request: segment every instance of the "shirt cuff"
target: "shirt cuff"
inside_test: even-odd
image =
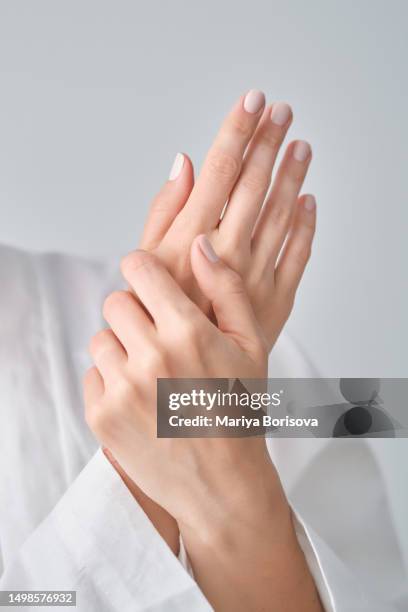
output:
[[[180,562],[188,574],[194,579],[194,576],[191,564],[188,557],[187,553],[182,536],[180,533],[179,540],[179,553],[178,558]]]
[[[292,507],[293,521],[296,535],[319,594],[325,612],[368,612],[374,610],[372,603],[367,602],[364,594],[357,582],[347,568],[322,539],[312,530]]]
[[[179,610],[184,609],[208,612],[211,608],[196,584],[158,533],[149,519],[131,495],[119,475],[105,456],[100,448],[68,490],[55,509],[55,519],[60,525],[59,531],[83,575],[89,576],[92,582],[92,588],[96,588],[114,610]]]

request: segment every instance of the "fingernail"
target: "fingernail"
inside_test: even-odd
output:
[[[258,90],[252,89],[246,95],[244,101],[244,109],[249,113],[254,114],[258,112],[262,108],[265,103],[265,96],[263,92]]]
[[[316,204],[315,197],[312,195],[307,195],[304,201],[304,207],[307,211],[311,212],[315,210],[316,206]]]
[[[278,102],[273,105],[271,113],[271,120],[275,125],[282,126],[286,124],[290,118],[291,112],[290,106],[287,104],[282,102]]]
[[[311,148],[309,144],[307,142],[303,141],[298,141],[295,145],[293,152],[293,156],[297,161],[302,162],[306,160],[309,156],[311,152]]]
[[[201,235],[198,239],[201,250],[208,260],[212,263],[216,263],[219,259],[207,237],[205,235]]]
[[[181,153],[177,153],[170,171],[169,178],[170,181],[176,180],[180,174],[184,164],[184,155]]]

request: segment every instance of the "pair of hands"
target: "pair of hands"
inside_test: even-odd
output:
[[[287,148],[268,197],[264,203],[277,154],[292,120],[292,114],[288,105],[281,102],[265,108],[265,98],[261,92],[251,91],[237,102],[225,120],[205,160],[202,171],[194,185],[192,164],[187,156],[178,154],[169,179],[153,202],[141,244],[144,250],[130,254],[122,261],[122,271],[133,292],[119,291],[106,298],[103,311],[110,328],[99,333],[91,342],[91,353],[96,365],[87,374],[85,381],[86,412],[88,423],[99,439],[108,447],[131,478],[151,497],[177,518],[181,516],[167,492],[163,495],[155,492],[167,461],[145,463],[159,442],[155,438],[156,396],[155,385],[157,377],[229,377],[260,378],[266,375],[268,354],[290,313],[297,288],[310,254],[315,225],[315,204],[313,196],[299,194],[311,157],[310,145],[301,141],[292,142]],[[157,469],[151,483],[146,477],[147,465],[156,465]],[[214,312],[216,325],[206,316]]]
[[[200,574],[200,558],[192,534],[199,534],[201,543],[229,542],[238,529],[246,531],[248,543],[254,526],[268,528],[280,516],[274,542],[281,540],[295,549],[290,529],[288,507],[263,439],[156,439],[156,379],[168,377],[209,378],[264,378],[267,373],[267,356],[290,313],[297,288],[310,255],[315,225],[315,202],[312,195],[298,196],[311,159],[311,147],[303,141],[292,142],[287,148],[268,196],[274,162],[293,117],[290,108],[281,102],[266,108],[263,93],[253,90],[241,97],[225,120],[207,156],[200,174],[194,183],[192,163],[186,155],[178,154],[169,179],[153,202],[141,243],[142,249],[125,257],[120,268],[131,290],[114,292],[106,300],[102,311],[110,327],[92,338],[90,349],[95,365],[86,375],[84,385],[87,422],[102,444],[108,447],[125,473],[141,491],[174,517],[186,541],[191,543],[190,556],[196,559],[195,573]],[[212,595],[211,578],[209,587],[200,585]],[[223,595],[212,596],[218,604]]]

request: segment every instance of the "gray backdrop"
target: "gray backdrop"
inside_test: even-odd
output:
[[[289,328],[309,352],[323,373],[330,376],[407,376],[406,361],[408,296],[406,283],[407,245],[407,76],[407,1],[287,1],[169,2],[0,0],[0,241],[36,250],[58,250],[89,255],[120,255],[136,245],[150,198],[164,181],[177,150],[189,152],[198,168],[222,117],[239,94],[252,87],[263,88],[269,98],[290,101],[296,117],[289,136],[310,139],[314,150],[314,161],[304,189],[317,194],[319,215],[318,232],[312,262],[305,278]]]

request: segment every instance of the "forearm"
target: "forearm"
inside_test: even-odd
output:
[[[217,612],[228,611],[232,609],[238,612],[250,610],[274,612],[299,612],[322,612],[322,607],[315,585],[296,537],[292,521],[291,510],[279,485],[279,489],[271,493],[271,506],[267,508],[252,497],[250,507],[242,514],[240,510],[237,517],[226,515],[222,525],[211,524],[211,520],[205,522],[202,530],[188,526],[180,526],[183,538],[196,580],[205,595]]]

